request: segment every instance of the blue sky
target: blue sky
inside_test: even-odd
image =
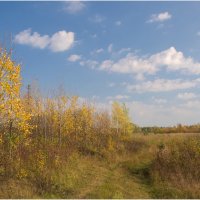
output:
[[[200,118],[200,101],[199,96],[200,76],[200,21],[200,2],[0,2],[0,40],[3,45],[9,46],[10,37],[12,33],[13,43],[14,59],[22,65],[23,87],[37,79],[43,94],[62,85],[70,95],[78,95],[83,98],[91,100],[104,107],[108,107],[115,100],[125,102],[129,108],[133,121],[140,125],[174,125],[178,123],[189,124],[198,123]]]

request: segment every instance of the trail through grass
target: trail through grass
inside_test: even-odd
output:
[[[148,192],[144,186],[145,185],[141,184],[140,180],[132,177],[130,175],[123,171],[119,169],[116,169],[111,172],[109,172],[100,186],[88,194],[88,197],[93,198],[119,198],[149,198],[149,196]]]
[[[139,178],[133,176],[126,170],[117,164],[107,169],[105,168],[96,167],[95,171],[93,171],[93,178],[92,176],[90,181],[89,179],[87,182],[81,190],[82,191],[78,194],[78,198],[150,198],[148,190],[146,187]]]
[[[94,155],[83,155],[80,153],[76,153],[69,159],[65,162],[57,169],[47,170],[47,174],[41,174],[36,181],[29,179],[21,180],[13,179],[3,180],[0,185],[0,198],[60,198],[99,199],[97,198],[106,199],[123,199],[168,198],[179,198],[198,196],[198,193],[191,196],[191,193],[186,193],[177,187],[173,187],[170,182],[153,182],[152,180],[151,167],[156,155],[160,148],[176,140],[182,141],[186,136],[180,135],[158,135],[142,136],[138,135],[132,140],[127,142],[126,147],[121,153],[113,154],[110,158],[105,158]]]

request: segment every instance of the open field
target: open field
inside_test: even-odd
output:
[[[120,152],[111,154],[103,158],[96,155],[84,155],[79,152],[73,153],[68,160],[64,159],[61,164],[56,168],[50,169],[46,169],[44,173],[38,174],[36,183],[33,177],[29,177],[20,179],[14,177],[1,180],[0,193],[0,198],[200,198],[199,187],[200,180],[199,171],[200,139],[199,134],[179,134],[157,135],[141,135],[135,134],[131,140],[124,142],[124,149]],[[158,156],[162,155],[163,162],[159,164]],[[173,154],[169,154],[170,150],[176,150]]]

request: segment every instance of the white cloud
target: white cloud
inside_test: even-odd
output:
[[[192,102],[186,104],[170,105],[166,103],[165,105],[154,104],[150,104],[136,101],[128,101],[130,102],[125,102],[130,111],[130,115],[135,123],[142,126],[168,126],[175,125],[179,123],[186,124],[190,124],[199,123],[200,114],[199,109],[200,105],[200,101],[190,101]]]
[[[186,58],[181,51],[177,51],[174,47],[172,47],[168,49],[159,53],[152,55],[149,59],[150,62],[154,62],[152,63],[156,66],[165,66],[167,69],[172,70],[180,70],[194,74],[200,74],[200,63],[193,60],[193,58],[189,57]]]
[[[177,96],[178,98],[184,100],[188,100],[193,99],[197,97],[194,93],[190,93],[184,92],[186,93],[179,93]]]
[[[125,53],[126,52],[130,52],[131,50],[131,48],[123,48],[119,50],[118,53],[119,54]]]
[[[97,48],[96,53],[101,53],[105,50],[102,48],[98,49]]]
[[[116,62],[114,62],[111,60],[106,60],[102,62],[99,68],[101,70],[109,71],[114,72],[128,74],[132,73],[135,74],[144,74],[142,73],[154,74],[157,70],[156,66],[155,66],[147,60],[140,58],[131,54],[128,54],[127,56],[123,58]]]
[[[164,13],[160,13],[151,15],[150,19],[146,22],[150,23],[157,22],[162,22],[168,20],[172,18],[172,15],[168,12],[162,12]]]
[[[113,49],[113,44],[109,44],[108,48],[108,52],[111,53],[112,53]]]
[[[100,48],[95,50],[89,53],[92,55],[97,54],[103,53],[101,52],[104,52],[104,49],[102,48]]]
[[[111,60],[104,60],[101,64],[99,69],[101,70],[112,71],[113,71],[112,68],[112,66],[114,62]]]
[[[156,79],[158,80],[143,82],[139,84],[133,84],[135,85],[127,84],[126,87],[130,92],[135,91],[140,93],[145,92],[166,92],[170,91],[187,89],[196,87],[199,83],[199,80],[197,79],[190,81],[189,80],[187,81],[179,79],[170,80],[164,79]]]
[[[114,96],[109,96],[105,99],[110,100],[120,100],[127,99],[130,97],[126,95],[119,95],[121,94]]]
[[[157,53],[145,58],[144,57],[140,57],[132,53],[129,53],[124,57],[115,62],[111,60],[104,60],[101,64],[99,68],[100,70],[104,70],[114,72],[128,74],[154,74],[158,71],[163,68],[165,68],[168,70],[175,71],[182,71],[188,74],[188,73],[193,74],[200,74],[200,63],[193,60],[193,58],[189,57],[185,57],[181,51],[177,51],[174,47],[170,47],[169,49]],[[110,50],[112,49],[110,45],[109,44]]]
[[[47,35],[42,36],[38,33],[36,32],[31,33],[31,29],[27,29],[19,33],[15,36],[14,41],[19,44],[32,46],[33,47],[43,49],[48,48],[52,51],[54,52],[58,52],[65,51],[72,47],[72,46],[74,42],[74,33],[72,32],[61,31],[57,32],[51,36]]]
[[[50,44],[49,48],[54,52],[58,52],[65,51],[72,47],[72,46],[74,42],[74,33],[72,32],[60,31],[56,33],[51,37]]]
[[[123,23],[120,21],[116,21],[115,24],[117,26],[119,26]]]
[[[27,29],[27,30],[22,31],[16,35],[14,39],[16,43],[24,45],[28,45],[32,46],[36,48],[44,49],[45,48],[49,45],[50,41],[50,37],[48,35],[44,35],[42,36],[38,33],[37,32],[33,32],[33,34],[31,33],[31,29]]]
[[[65,9],[68,13],[73,14],[77,13],[81,11],[86,7],[84,3],[79,1],[68,1],[70,2],[65,2],[64,11]]]
[[[198,30],[197,35],[200,36],[200,31],[199,32]]]
[[[74,55],[70,55],[68,58],[68,61],[73,62],[75,62],[81,59],[81,55],[79,55],[73,54]]]
[[[81,66],[85,66],[91,68],[91,69],[95,69],[96,67],[99,63],[97,61],[93,60],[88,60],[84,61],[81,61],[80,64]]]

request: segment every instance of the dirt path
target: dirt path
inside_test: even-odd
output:
[[[138,178],[136,176],[130,175],[130,173],[126,170],[121,167],[116,167],[116,166],[111,169],[104,168],[102,167],[98,167],[94,170],[92,178],[87,182],[89,183],[83,187],[77,198],[129,198],[133,199],[134,198],[151,198],[149,194],[149,190],[145,184]]]
[[[89,194],[101,185],[104,181],[106,176],[105,174],[107,173],[105,169],[103,167],[102,170],[101,168],[97,174],[97,177],[96,175],[93,171],[92,173],[92,177],[93,177],[84,188],[83,187],[80,193],[79,193],[77,198],[79,199],[83,199],[87,197],[88,193]],[[100,174],[98,173],[101,172]]]

